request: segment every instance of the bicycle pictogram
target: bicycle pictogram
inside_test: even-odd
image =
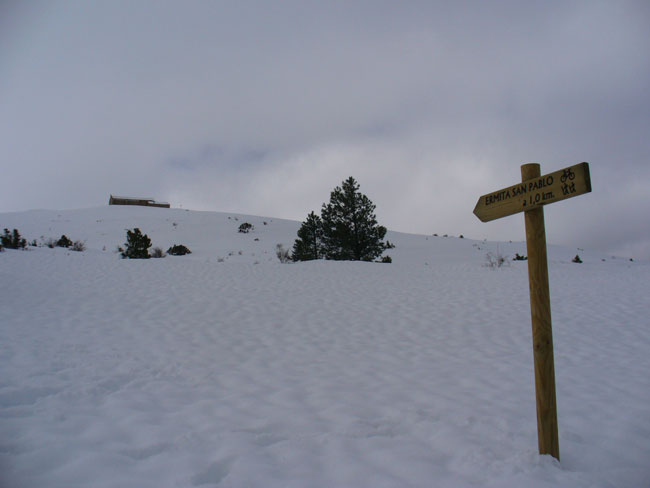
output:
[[[568,180],[567,179],[571,181],[575,179],[575,174],[572,168],[568,168],[564,170],[563,169],[563,173],[560,179],[561,182],[564,183]]]

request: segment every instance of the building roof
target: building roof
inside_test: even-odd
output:
[[[143,201],[141,200],[148,201],[155,201],[155,199],[154,198],[146,197],[135,197],[125,196],[111,195],[110,194],[111,198],[117,199],[130,200],[136,200]],[[163,202],[158,202],[161,203],[165,203]]]

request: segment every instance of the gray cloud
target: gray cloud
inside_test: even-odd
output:
[[[650,64],[648,60],[650,10],[645,2],[509,2],[275,2],[216,2],[4,3],[0,12],[0,159],[4,168],[0,188],[0,211],[104,205],[109,193],[146,194],[188,208],[243,212],[300,219],[327,199],[332,188],[353,174],[377,206],[379,220],[391,229],[423,233],[446,233],[495,239],[523,239],[523,220],[520,215],[483,225],[471,213],[479,195],[518,181],[520,163],[536,160],[546,172],[583,161],[591,162],[594,193],[547,208],[549,241],[650,257],[650,230],[645,222],[649,203],[643,183],[649,181],[648,157]]]

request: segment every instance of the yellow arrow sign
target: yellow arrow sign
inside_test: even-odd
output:
[[[542,176],[524,181],[506,188],[481,196],[476,205],[473,212],[481,221],[486,222],[532,209],[586,193],[591,192],[591,183],[588,163],[585,162]]]

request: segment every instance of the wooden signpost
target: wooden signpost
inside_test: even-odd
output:
[[[543,205],[591,192],[591,183],[588,163],[585,162],[542,176],[540,172],[540,165],[535,163],[521,165],[522,182],[492,193],[481,196],[473,212],[483,223],[520,212],[524,212],[527,247],[534,361],[538,438],[539,453],[551,455],[559,460],[559,449],[553,348],[545,229]]]

